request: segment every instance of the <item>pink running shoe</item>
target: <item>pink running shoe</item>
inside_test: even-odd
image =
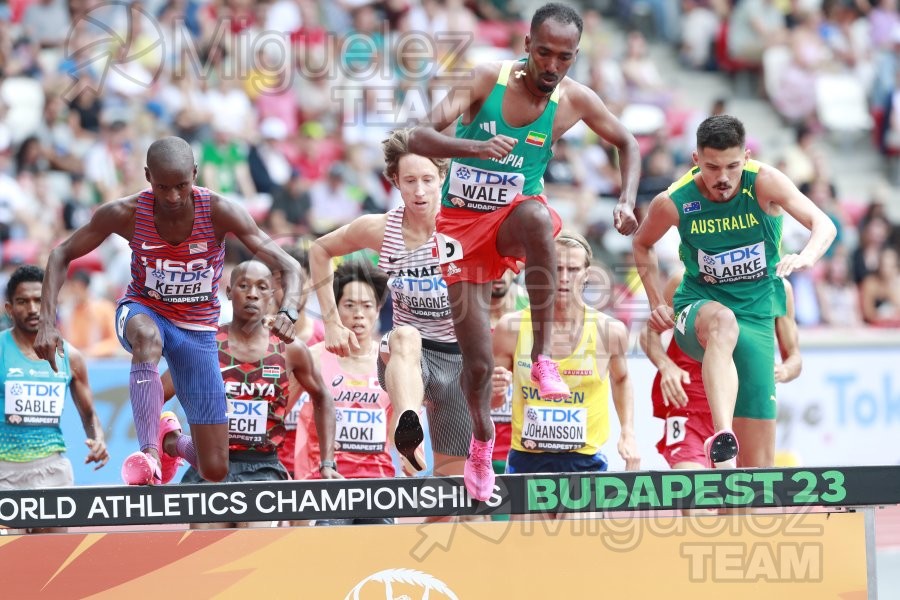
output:
[[[137,451],[128,456],[125,460],[122,467],[121,474],[124,482],[129,485],[158,485],[161,481],[159,465],[151,456],[140,451]]]
[[[184,462],[181,457],[174,457],[167,454],[164,450],[164,439],[167,434],[173,431],[181,431],[182,429],[175,413],[170,411],[166,411],[161,414],[160,420],[158,444],[160,458],[161,484],[168,484],[174,477],[178,469]]]
[[[706,439],[704,445],[704,450],[710,467],[715,467],[715,463],[723,463],[735,459],[739,451],[739,443],[733,431],[725,429],[717,432],[712,436]]]
[[[538,359],[532,366],[530,375],[532,383],[537,384],[541,398],[548,400],[562,400],[570,397],[570,391],[568,387],[562,379],[559,373],[558,366],[552,359],[544,355],[539,355]]]
[[[488,500],[492,495],[496,477],[493,469],[492,458],[494,438],[486,442],[477,440],[472,436],[469,453],[464,466],[464,483],[470,495],[477,500],[484,501]]]

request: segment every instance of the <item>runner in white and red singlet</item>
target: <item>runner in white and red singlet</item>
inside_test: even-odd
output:
[[[454,330],[446,284],[441,274],[435,237],[435,217],[439,209],[440,187],[446,172],[446,160],[425,158],[410,152],[408,146],[409,130],[396,130],[383,143],[386,178],[399,189],[403,205],[384,214],[363,216],[318,240],[310,250],[311,278],[316,289],[326,329],[326,348],[340,357],[360,349],[355,334],[340,322],[331,283],[333,274],[332,259],[366,248],[379,252],[378,266],[389,276],[388,287],[392,295],[394,328],[382,338],[379,359],[379,382],[390,396],[394,411],[387,429],[408,471],[424,469],[424,460],[419,454],[424,432],[417,413],[424,402],[427,412],[434,462],[434,475],[462,475],[473,427],[459,383],[462,361]]]

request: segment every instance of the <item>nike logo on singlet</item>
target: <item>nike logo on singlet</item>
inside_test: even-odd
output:
[[[165,247],[165,245],[150,245],[145,242],[143,242],[141,248],[144,250],[150,250],[159,249]]]

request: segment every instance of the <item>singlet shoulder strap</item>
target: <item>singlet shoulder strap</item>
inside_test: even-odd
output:
[[[512,68],[516,61],[504,61],[501,67],[498,77],[497,84],[504,86],[508,85],[509,78]]]

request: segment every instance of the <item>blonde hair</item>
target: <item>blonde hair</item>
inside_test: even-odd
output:
[[[395,181],[399,174],[399,163],[402,158],[413,153],[409,150],[409,137],[411,129],[405,128],[391,131],[388,138],[382,141],[382,146],[385,164],[383,174],[392,184],[396,185]],[[441,180],[445,177],[449,169],[450,159],[436,158],[428,158],[438,169]]]
[[[570,230],[562,230],[555,239],[556,244],[569,248],[579,248],[584,250],[586,255],[584,268],[590,267],[593,257],[592,249],[588,241],[582,235]]]

